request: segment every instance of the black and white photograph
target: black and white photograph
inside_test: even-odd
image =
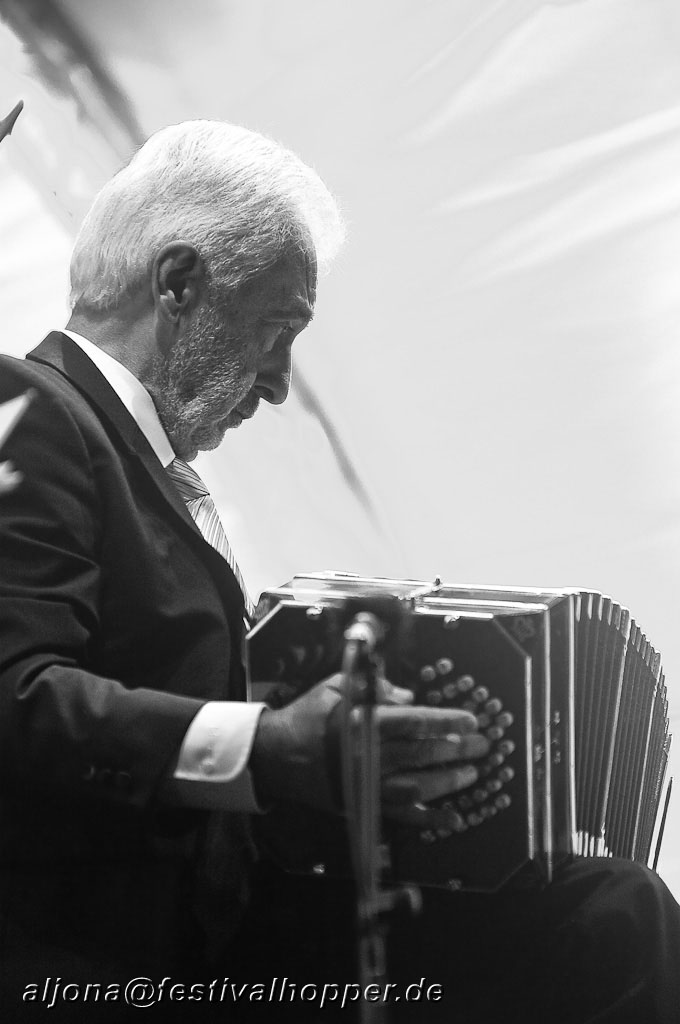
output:
[[[124,1024],[133,1020],[325,1024],[680,1024],[680,692],[680,7],[666,0],[0,0],[0,1016],[5,1024]]]

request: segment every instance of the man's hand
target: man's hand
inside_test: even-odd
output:
[[[454,811],[424,806],[428,802],[472,785],[478,777],[477,769],[470,762],[488,753],[488,741],[478,733],[474,715],[462,710],[409,706],[413,695],[382,680],[379,687],[379,705],[375,711],[381,743],[382,797],[383,813],[391,818],[420,827],[437,828],[455,827],[457,817]],[[327,811],[339,811],[339,731],[341,727],[344,676],[336,675],[318,684],[282,709],[263,711],[255,737],[250,764],[258,797],[263,804],[284,800],[301,803]]]

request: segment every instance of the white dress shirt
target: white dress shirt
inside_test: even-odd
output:
[[[255,796],[248,764],[255,732],[264,704],[232,701],[210,701],[203,705],[189,726],[182,743],[173,777],[173,790],[181,802],[190,806],[254,812],[260,811]],[[164,468],[174,460],[175,454],[161,423],[151,396],[139,381],[124,365],[77,333],[69,330],[61,330],[80,347],[100,371],[135,420]]]

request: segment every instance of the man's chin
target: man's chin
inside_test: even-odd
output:
[[[186,439],[186,448],[193,452],[192,459],[200,452],[212,451],[218,448],[224,439],[226,432],[240,426],[243,421],[243,417],[236,413],[230,413],[228,417],[222,420],[212,428],[193,435]],[[183,457],[189,462],[188,457]]]
[[[226,429],[218,430],[214,430],[201,432],[200,434],[191,434],[180,439],[172,440],[173,448],[180,458],[187,462],[193,461],[200,452],[212,451],[218,447],[223,439]]]
[[[252,419],[256,410],[257,406],[251,411],[247,410],[243,413],[236,409],[232,410],[218,425],[222,431],[222,437],[227,430],[239,427],[245,421]]]
[[[211,451],[217,448],[222,442],[228,430],[237,428],[246,420],[250,419],[252,415],[243,415],[236,410],[232,410],[228,415],[220,419],[213,425],[209,427],[204,426],[197,430],[189,430],[185,436],[173,443],[174,450],[187,462],[195,458],[199,452]]]

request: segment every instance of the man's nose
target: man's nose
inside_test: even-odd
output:
[[[274,405],[281,405],[288,396],[291,384],[292,370],[292,357],[290,347],[275,352],[271,352],[257,374],[254,389],[260,398]]]

